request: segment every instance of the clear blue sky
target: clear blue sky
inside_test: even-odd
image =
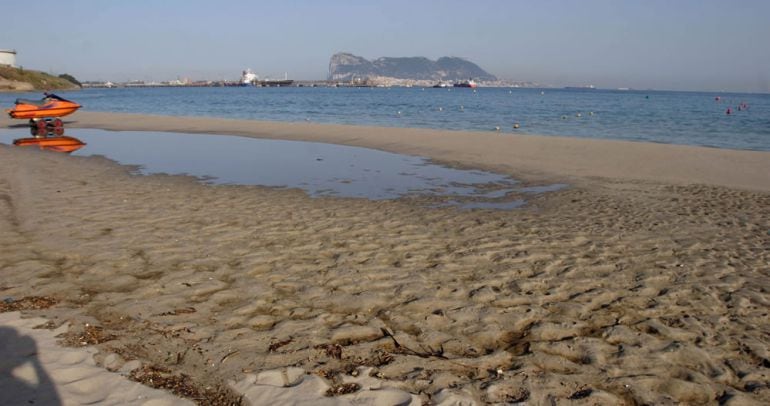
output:
[[[194,79],[236,79],[246,67],[263,76],[279,77],[286,71],[293,79],[324,79],[330,55],[344,50],[371,59],[383,56],[463,56],[501,78],[561,86],[591,84],[598,86],[690,90],[770,92],[770,0],[580,0],[372,1],[334,0],[256,1],[141,0],[119,1],[83,0],[30,2],[5,0],[0,5],[0,48],[16,48],[18,63],[26,68],[72,74],[82,80],[167,80],[185,76]]]

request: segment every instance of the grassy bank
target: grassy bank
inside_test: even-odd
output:
[[[17,91],[50,90],[75,89],[80,86],[64,78],[51,75],[43,72],[7,66],[0,66],[0,91]]]

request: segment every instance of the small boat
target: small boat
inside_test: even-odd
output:
[[[28,119],[32,120],[55,117],[61,117],[71,114],[81,107],[79,104],[50,93],[46,93],[44,98],[40,100],[16,99],[14,108],[6,110],[11,118],[18,119]]]
[[[439,81],[439,82],[431,87],[436,88],[446,88],[451,86],[447,83],[442,81]]]
[[[62,135],[60,136],[52,136],[34,137],[15,139],[13,142],[14,145],[24,147],[38,147],[44,150],[49,150],[59,152],[70,153],[79,149],[86,145],[85,143],[76,138]]]
[[[469,79],[464,81],[458,82],[453,85],[455,87],[472,88],[476,88],[478,84],[471,79]]]

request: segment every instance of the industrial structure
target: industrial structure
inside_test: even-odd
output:
[[[0,65],[9,65],[16,68],[16,51],[7,49],[0,49]]]

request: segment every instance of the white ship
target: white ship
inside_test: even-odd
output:
[[[250,69],[247,69],[242,72],[241,80],[241,84],[242,86],[246,86],[255,85],[258,80],[258,76],[251,71]]]
[[[284,79],[271,79],[267,78],[260,80],[258,76],[249,69],[243,71],[241,79],[241,86],[252,86],[271,87],[275,87],[290,86],[295,81],[288,79],[288,73]]]

